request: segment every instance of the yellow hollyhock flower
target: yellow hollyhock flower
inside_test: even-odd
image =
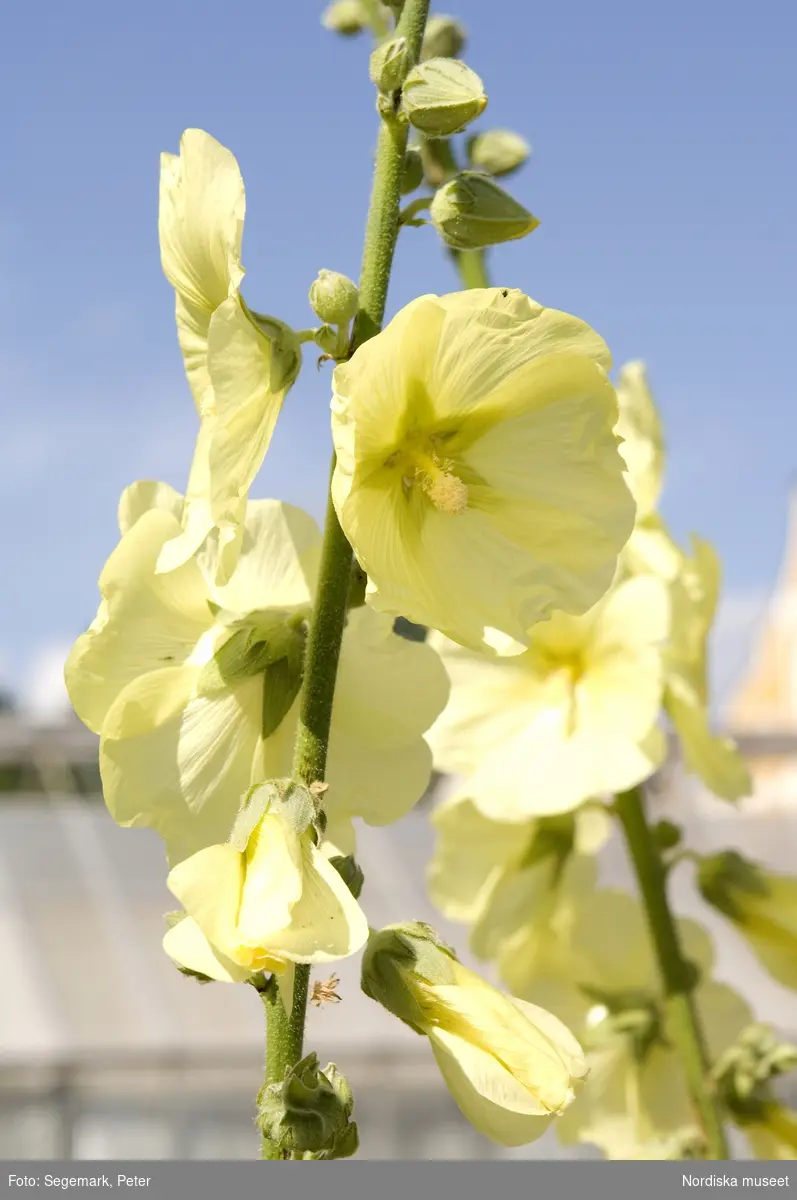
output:
[[[251,313],[238,290],[245,272],[240,259],[245,207],[244,185],[237,162],[231,152],[202,130],[188,129],[181,138],[180,153],[161,155],[159,230],[163,271],[175,290],[178,338],[201,423],[188,489],[181,532],[162,548],[158,570],[172,571],[200,550],[217,584],[228,582],[239,552],[247,493],[265,456],[284,397],[298,374],[302,355],[297,338],[283,323]]]
[[[766,970],[785,987],[797,991],[797,877],[772,873],[733,850],[728,850],[700,858],[697,870],[697,883],[703,898],[730,920],[745,939]]]
[[[291,963],[329,962],[355,954],[366,942],[368,935],[367,919],[338,873],[314,844],[308,829],[301,833],[281,812],[266,811],[252,831],[241,841],[206,847],[171,870],[166,884],[183,906],[187,916],[168,931],[163,942],[167,954],[182,967],[223,982],[244,981],[257,971],[283,973]]]
[[[560,1138],[566,1144],[593,1142],[608,1158],[629,1159],[668,1157],[663,1144],[693,1124],[692,1109],[679,1058],[674,1054],[668,1016],[643,911],[635,898],[615,890],[586,890],[567,924],[558,927],[559,953],[555,961],[545,958],[526,961],[526,977],[513,980],[520,996],[556,1010],[586,1048],[591,1082],[556,1126]],[[701,981],[693,993],[712,1057],[716,1058],[751,1020],[746,1003],[729,988],[710,979],[714,953],[707,933],[695,922],[679,919],[677,923],[685,955],[701,969]]]
[[[499,992],[475,973],[462,966],[428,926],[416,922],[372,932],[363,956],[362,990],[420,1033],[427,1036],[444,1080],[463,1115],[484,1135],[501,1145],[521,1146],[539,1138],[551,1120],[571,1103],[587,1072],[581,1047],[566,1027],[552,1013]]]
[[[515,654],[531,626],[555,609],[582,614],[599,599],[611,582],[619,552],[632,530],[634,506],[622,476],[623,465],[612,430],[617,418],[616,396],[605,372],[611,361],[605,342],[587,325],[570,315],[541,307],[518,291],[494,288],[418,298],[334,371],[332,425],[337,461],[331,493],[340,522],[369,578],[367,600],[373,607],[436,628],[461,644]]]
[[[307,621],[310,617],[321,541],[317,525],[306,512],[272,500],[249,503],[241,556],[230,583],[220,588],[209,582],[192,559],[170,574],[158,574],[155,567],[163,545],[179,531],[180,496],[161,485],[135,484],[119,506],[127,529],[99,579],[102,600],[96,620],[74,647],[64,672],[72,704],[85,724],[100,735],[100,764],[106,802],[118,824],[155,827],[164,839],[172,863],[228,838],[240,797],[258,780],[290,776]],[[350,612],[344,635],[331,730],[325,803],[331,840],[346,854],[353,844],[352,817],[358,816],[373,824],[386,824],[402,816],[423,795],[431,772],[431,753],[422,736],[445,704],[448,684],[435,651],[394,635],[391,620],[364,607]]]
[[[474,926],[471,941],[475,952],[486,959],[496,956],[498,944],[527,923],[528,913],[536,910],[540,894],[555,890],[554,876],[559,877],[563,866],[571,857],[592,859],[611,833],[611,819],[605,808],[589,805],[562,816],[526,820],[524,824],[498,821],[485,817],[467,796],[453,795],[436,807],[430,818],[437,835],[433,855],[428,868],[429,891],[434,904],[447,918]]]
[[[623,790],[649,777],[664,758],[665,741],[657,726],[664,686],[664,649],[669,630],[668,590],[662,581],[649,576],[619,583],[587,614],[579,618],[559,612],[530,630],[528,651],[513,658],[489,658],[463,648],[436,633],[429,640],[440,653],[452,682],[450,702],[429,735],[438,769],[465,776],[461,790],[485,816],[501,821],[523,821],[530,817],[566,812],[598,794]]]

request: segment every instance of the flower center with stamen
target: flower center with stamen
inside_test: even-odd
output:
[[[442,459],[433,451],[416,450],[407,455],[404,468],[403,483],[408,488],[417,483],[440,512],[455,515],[464,513],[468,504],[468,486],[453,472],[453,464],[450,460]]]

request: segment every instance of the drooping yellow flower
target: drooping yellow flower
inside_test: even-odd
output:
[[[65,670],[70,699],[83,722],[100,735],[100,762],[106,804],[119,824],[154,826],[165,840],[172,863],[227,839],[241,797],[254,782],[290,775],[306,629],[310,617],[321,538],[315,522],[304,511],[271,500],[249,503],[242,554],[230,583],[214,588],[192,559],[170,574],[155,573],[162,546],[177,533],[181,497],[163,485],[138,484],[124,496],[119,512],[127,530],[100,577],[102,600],[96,621],[74,646]],[[330,839],[345,852],[352,847],[352,816],[381,825],[400,818],[423,794],[431,772],[431,753],[422,736],[448,698],[445,673],[433,649],[395,636],[391,620],[364,607],[350,612],[344,636],[332,721],[325,800]]]
[[[581,1047],[567,1028],[550,1012],[501,993],[476,974],[462,966],[428,926],[416,922],[372,932],[363,957],[362,984],[364,992],[429,1039],[443,1078],[462,1113],[481,1133],[501,1145],[518,1146],[536,1140],[554,1117],[562,1113],[573,1099],[587,1072]]]
[[[181,532],[163,547],[157,569],[173,571],[199,550],[217,584],[228,582],[239,552],[247,493],[266,453],[285,394],[296,378],[300,365],[300,348],[296,337],[283,323],[251,313],[238,290],[245,272],[240,259],[245,207],[244,184],[233,154],[202,130],[189,129],[182,136],[179,155],[161,155],[159,230],[163,270],[175,290],[178,337],[201,424],[187,491]]]
[[[243,981],[259,970],[282,973],[292,963],[330,962],[357,953],[369,936],[366,918],[339,874],[314,844],[308,829],[301,833],[287,817],[278,811],[266,811],[252,831],[240,841],[207,847],[173,868],[166,883],[185,909],[186,916],[171,928],[164,938],[164,950],[182,967],[225,983]]]
[[[662,581],[651,577],[628,580],[614,587],[589,613],[579,618],[559,613],[530,630],[530,649],[516,657],[490,658],[463,648],[435,633],[429,641],[441,654],[452,682],[451,701],[429,735],[438,769],[463,775],[462,791],[484,815],[500,821],[525,821],[528,817],[567,812],[593,796],[625,789],[649,777],[664,758],[665,740],[656,725],[661,710],[664,682],[663,654],[669,629],[668,589]]]
[[[557,930],[563,944],[557,959],[528,960],[526,978],[514,980],[519,995],[557,1011],[587,1049],[590,1082],[556,1127],[563,1143],[595,1143],[609,1159],[669,1158],[664,1143],[693,1125],[693,1111],[679,1058],[673,1051],[670,1024],[643,910],[636,899],[617,890],[586,890],[570,921]],[[713,954],[709,937],[697,923],[681,919],[677,923],[685,955],[701,969],[701,981],[693,994],[713,1059],[728,1047],[750,1020],[749,1008],[732,989],[711,980]]]
[[[704,899],[731,921],[738,931],[749,943],[756,956],[768,972],[788,989],[797,990],[797,877],[772,873],[735,851],[725,851],[700,858],[697,873],[698,887]]]
[[[632,530],[634,506],[622,476],[623,465],[612,430],[617,418],[616,396],[605,372],[611,361],[606,344],[588,325],[567,314],[543,308],[517,290],[475,289],[442,297],[424,296],[409,305],[335,371],[332,422],[337,461],[332,494],[340,522],[369,578],[367,600],[373,607],[440,629],[453,640],[477,649],[487,646],[508,654],[520,650],[510,639],[527,644],[527,630],[554,609],[583,614],[610,585],[619,552]]]

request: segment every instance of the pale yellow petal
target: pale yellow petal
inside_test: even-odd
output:
[[[169,889],[182,905],[189,917],[193,918],[210,943],[221,953],[230,956],[238,944],[236,926],[244,882],[244,856],[230,844],[210,846],[181,862],[170,871],[166,881]]]
[[[628,483],[637,504],[639,517],[644,518],[654,512],[660,498],[664,465],[663,433],[660,418],[648,384],[644,363],[636,361],[627,363],[620,371],[617,388],[620,417],[615,431],[623,440],[620,450],[628,468]]]
[[[744,759],[731,739],[712,734],[708,725],[708,716],[701,704],[685,703],[670,689],[667,695],[667,709],[675,725],[681,744],[687,769],[698,775],[709,790],[722,799],[734,801],[750,794],[752,790],[752,780]]]
[[[276,500],[254,500],[246,506],[245,528],[240,555],[234,574],[226,585],[212,590],[212,598],[223,608],[240,612],[270,609],[301,609],[312,602],[320,555],[321,535],[316,521],[303,510]]]
[[[135,482],[126,488],[122,494],[118,508],[118,522],[121,534],[126,534],[144,513],[152,509],[158,509],[171,513],[177,522],[181,521],[184,502],[183,496],[166,483],[149,480]]]
[[[126,685],[147,672],[186,661],[199,637],[212,624],[205,600],[206,588],[196,565],[191,563],[165,578],[155,574],[155,565],[163,545],[178,527],[170,512],[154,509],[142,515],[118,544],[105,566],[98,582],[103,599],[97,617],[87,632],[78,639],[66,663],[65,678],[71,701],[82,721],[98,733],[111,705]]]
[[[301,896],[292,909],[288,926],[270,934],[268,949],[288,960],[301,963],[328,962],[351,956],[362,948],[368,938],[368,924],[365,915],[338,873],[308,839],[302,839],[303,887]]]
[[[531,840],[532,830],[530,825],[525,840],[523,830],[516,825],[489,820],[479,812],[468,797],[453,797],[435,809],[430,819],[437,832],[434,855],[429,865],[428,876],[431,897],[436,906],[450,919],[471,923],[480,916],[493,890],[504,871],[522,857],[527,842]]]
[[[266,814],[250,838],[245,854],[245,879],[236,919],[236,935],[242,944],[270,950],[272,934],[290,924],[292,911],[303,892],[303,860],[299,834],[279,814]]]
[[[498,1144],[512,1146],[526,1145],[542,1136],[553,1117],[493,1057],[480,1048],[455,1035],[439,1029],[430,1034],[432,1050],[446,1085],[466,1119],[482,1134]]]
[[[178,965],[199,973],[220,982],[242,982],[248,979],[251,974],[250,970],[240,966],[220,953],[211,945],[198,925],[192,918],[186,917],[168,931],[163,940],[163,947],[168,956]]]

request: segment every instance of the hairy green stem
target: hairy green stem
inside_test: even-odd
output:
[[[309,784],[324,780],[338,666],[352,576],[353,552],[341,528],[330,496],[328,501],[314,613],[308,638],[293,766],[293,777]],[[382,118],[365,237],[359,287],[360,307],[355,319],[350,353],[381,330],[399,225],[400,191],[408,133],[408,125],[390,117]],[[280,1081],[301,1058],[309,982],[309,966],[297,966],[290,1018],[283,1013],[281,1003],[266,1003],[267,1027],[266,1084]],[[410,63],[418,60],[429,8],[429,0],[406,0],[396,33],[407,39]],[[267,1146],[263,1146],[264,1157],[271,1157]]]
[[[309,983],[309,970],[298,966],[295,970],[294,988],[290,1016],[286,1011],[275,975],[271,978],[260,993],[265,1009],[267,1029],[265,1072],[266,1085],[283,1080],[291,1067],[301,1060],[303,1053],[304,1027]],[[281,1159],[283,1154],[278,1146],[264,1133],[262,1137],[261,1158],[271,1160]]]
[[[676,924],[669,905],[667,890],[667,873],[647,819],[642,788],[636,788],[616,796],[615,805],[642,897],[646,917],[663,986],[674,1048],[680,1057],[689,1090],[706,1139],[707,1157],[711,1160],[728,1160],[730,1156],[717,1097],[710,1078],[710,1062],[704,1034],[694,1000],[695,972],[683,953]]]

